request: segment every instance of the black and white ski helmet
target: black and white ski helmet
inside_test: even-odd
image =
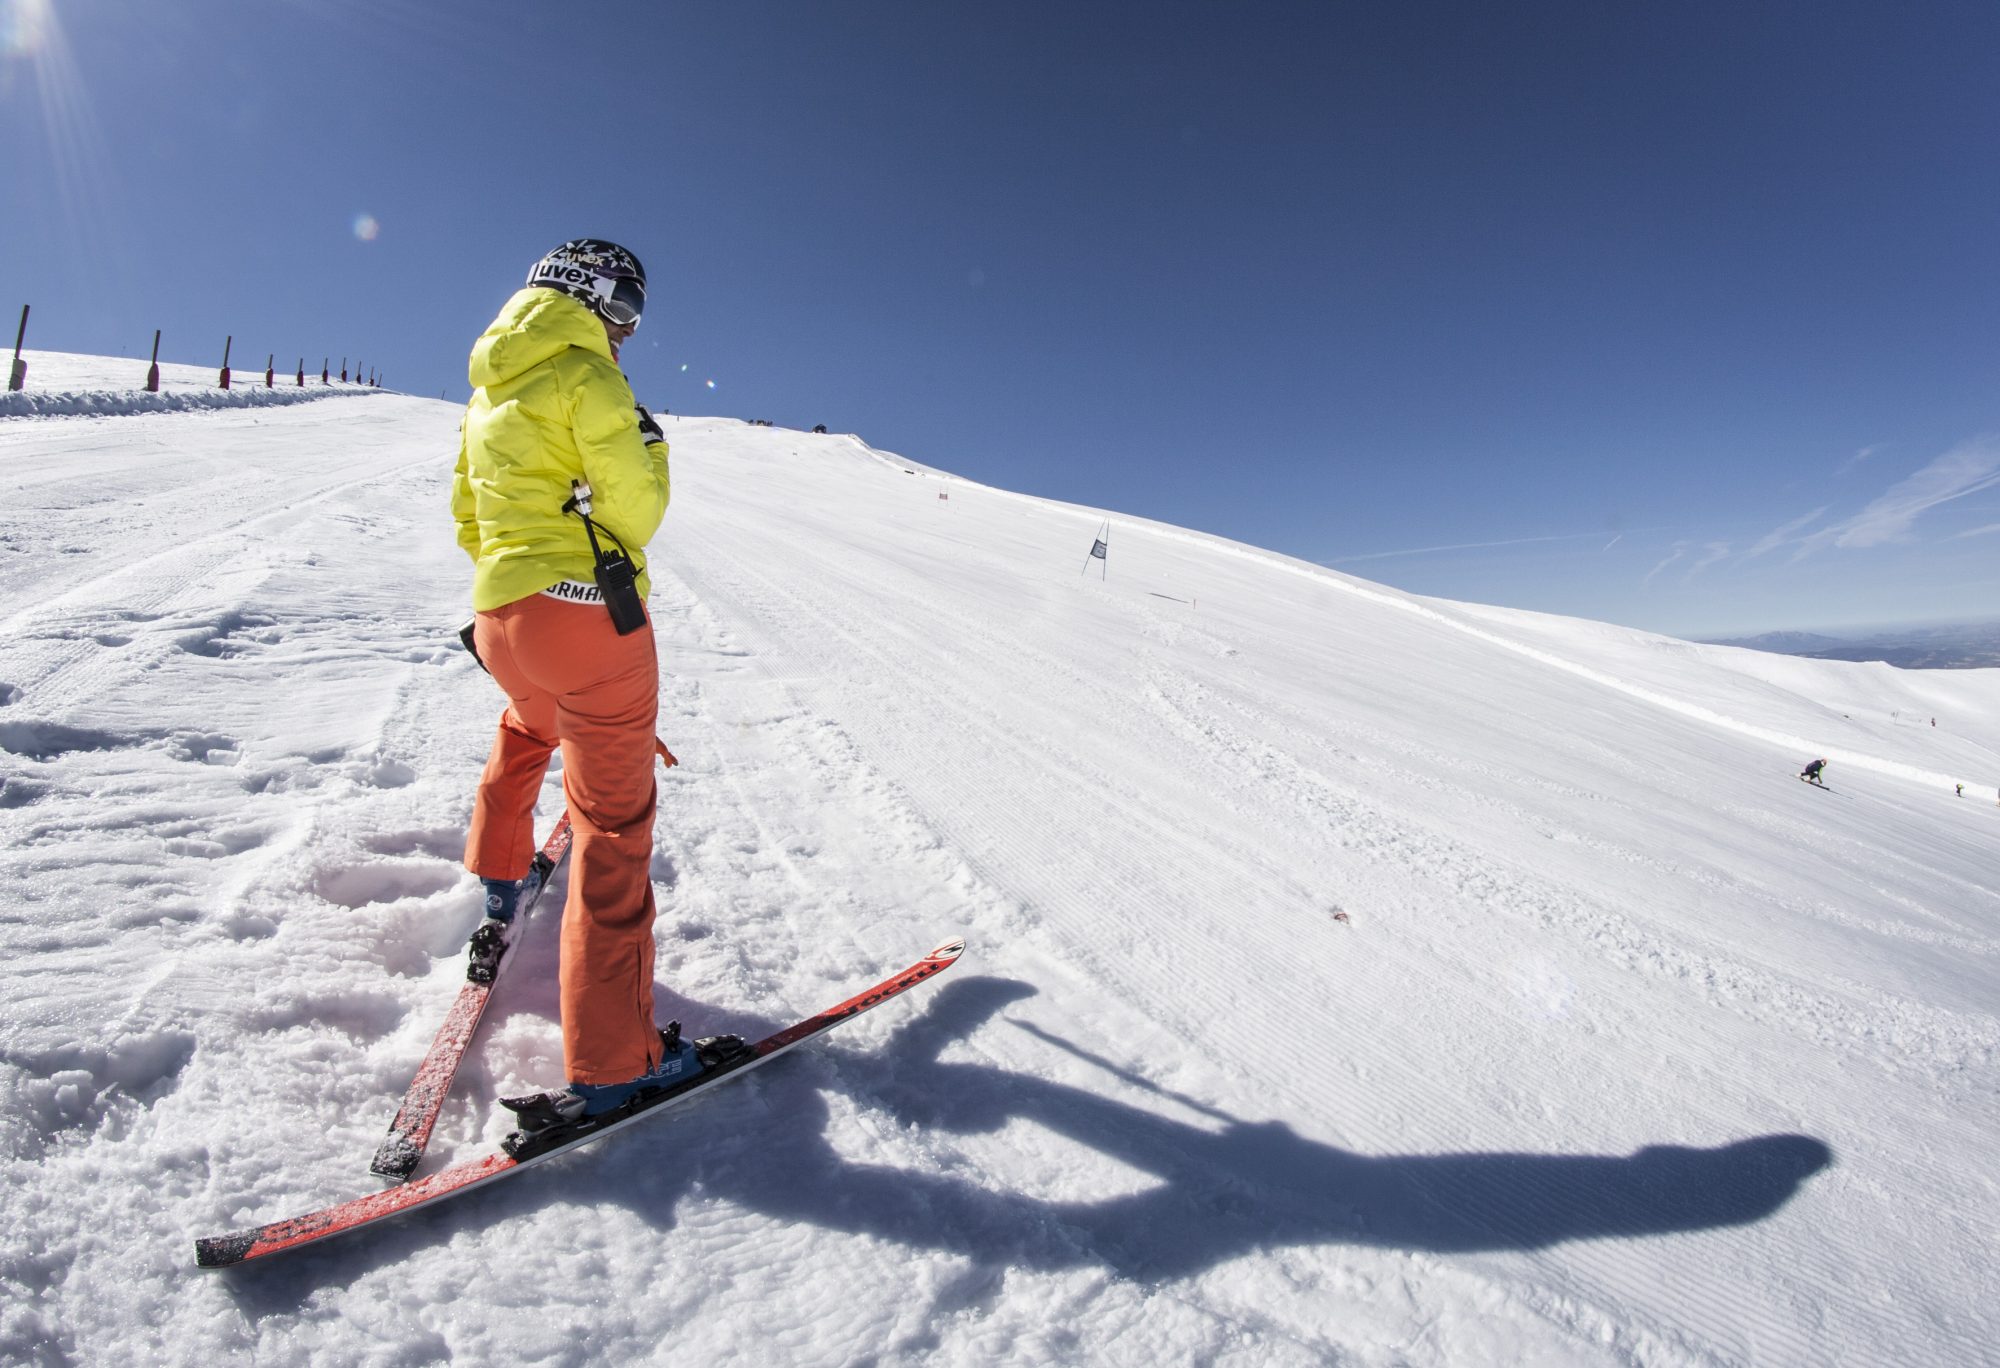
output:
[[[531,271],[526,284],[557,289],[579,300],[605,320],[619,326],[636,326],[645,307],[646,279],[642,265],[633,253],[609,241],[587,238],[570,240],[541,258]]]

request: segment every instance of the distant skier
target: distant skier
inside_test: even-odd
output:
[[[1828,762],[1823,758],[1818,758],[1809,763],[1801,773],[1799,777],[1804,781],[1823,786],[1822,772]]]
[[[1956,786],[1956,796],[1963,797],[1963,784],[1959,782]]]

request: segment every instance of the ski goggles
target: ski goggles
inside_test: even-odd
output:
[[[591,291],[597,311],[613,325],[634,328],[638,326],[645,304],[645,286],[635,278],[613,278],[598,276],[591,282]]]

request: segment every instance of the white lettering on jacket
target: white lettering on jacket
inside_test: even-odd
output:
[[[601,604],[603,600],[602,591],[594,584],[571,580],[566,580],[544,589],[540,592],[546,596],[573,603]]]

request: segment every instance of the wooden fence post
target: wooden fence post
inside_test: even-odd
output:
[[[31,307],[24,304],[22,311],[13,357],[8,388],[10,392],[22,391],[25,386],[26,364],[20,354],[25,334],[25,329]]]

